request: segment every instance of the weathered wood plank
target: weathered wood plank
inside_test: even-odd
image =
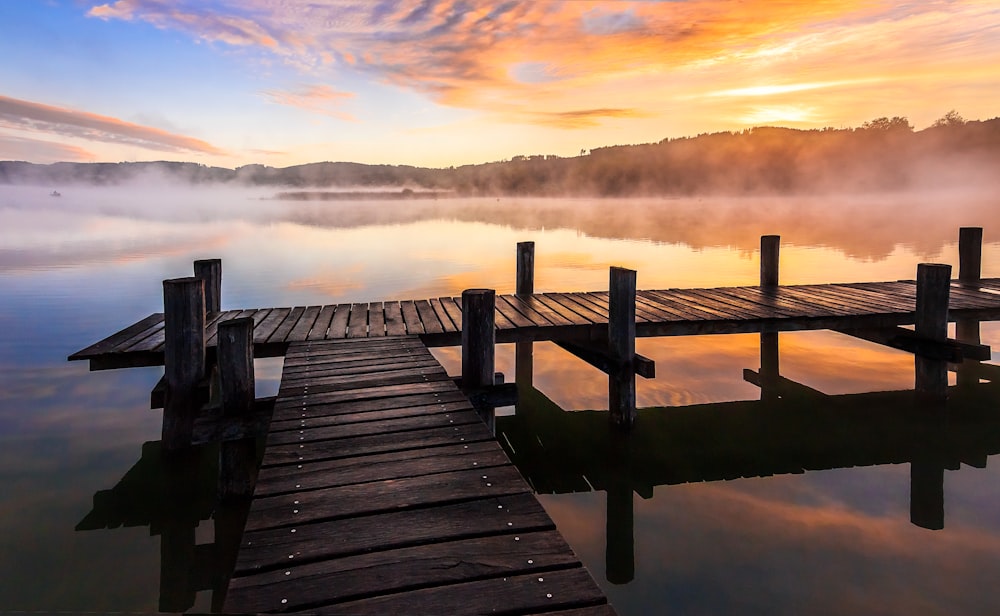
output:
[[[317,443],[308,448],[291,445],[279,446],[268,449],[261,466],[270,466],[287,464],[294,465],[305,464],[311,461],[316,461],[350,457],[357,455],[459,444],[492,440],[493,436],[484,425],[469,424],[455,427],[437,428],[394,434],[389,438],[383,435],[364,436],[324,443]]]
[[[431,405],[440,406],[444,411],[450,404],[465,403],[465,396],[456,389],[450,392],[420,394],[405,396],[396,396],[358,401],[327,403],[299,399],[283,400],[274,406],[276,414],[271,423],[273,431],[290,428],[283,422],[294,422],[296,427],[301,421],[301,411],[306,408],[310,422],[316,422],[315,425],[323,425],[323,421],[336,422],[336,417],[342,415],[362,415],[366,413],[411,408],[419,409]],[[292,412],[290,417],[285,417],[285,410]]]
[[[350,556],[263,573],[239,580],[234,586],[240,599],[227,603],[227,609],[248,613],[270,610],[322,609],[324,605],[420,588],[440,586],[484,577],[536,573],[542,575],[555,568],[573,567],[577,565],[575,557],[557,531],[536,531],[465,539]]]
[[[347,338],[366,338],[368,335],[368,319],[369,315],[368,304],[362,303],[355,303],[351,305],[349,320],[347,324]]]
[[[269,433],[267,440],[267,446],[290,444],[310,444],[315,441],[326,441],[370,435],[383,435],[432,428],[440,428],[470,424],[475,424],[481,420],[472,409],[466,409],[437,414],[427,414],[361,422],[328,426],[303,425],[299,431],[294,430]]]
[[[334,315],[336,310],[336,305],[325,305],[322,308],[315,322],[306,339],[310,341],[315,340],[325,340]]]
[[[126,347],[124,343],[141,334],[149,335],[155,330],[163,327],[163,313],[154,313],[100,341],[70,355],[68,360],[80,360],[87,359],[92,356],[112,352],[116,352],[119,346]]]
[[[441,324],[444,332],[458,332],[461,328],[456,326],[447,310],[443,307],[441,298],[431,298],[429,303],[437,318]]]
[[[368,482],[426,475],[472,468],[472,462],[477,462],[476,468],[488,468],[509,463],[504,453],[495,442],[484,441],[466,444],[437,447],[419,450],[394,451],[385,453],[319,462],[303,465],[302,469],[286,466],[262,468],[254,495],[260,497]]]
[[[246,526],[247,531],[300,525],[312,521],[360,516],[425,506],[524,493],[530,490],[513,465],[481,469],[476,468],[429,475],[326,488],[294,494],[257,498],[252,502]]]
[[[321,308],[320,306],[310,306],[305,309],[296,325],[291,329],[286,339],[289,341],[302,341],[306,340],[319,315]]]
[[[384,311],[382,302],[371,302],[368,308],[369,320],[368,337],[382,337],[386,336],[385,319]]]
[[[347,329],[351,311],[351,304],[338,304],[328,330],[327,335],[327,339],[344,339],[347,335]]]
[[[533,299],[540,304],[549,308],[553,312],[574,325],[592,325],[594,322],[571,309],[564,306],[553,298],[544,295],[533,295]]]
[[[501,298],[507,302],[516,307],[524,314],[540,324],[546,324],[556,326],[563,326],[574,325],[574,323],[551,308],[547,305],[539,301],[536,297],[529,295],[520,296],[516,295],[505,295]]]
[[[445,331],[437,315],[431,306],[429,300],[416,300],[414,304],[423,325],[424,332],[428,334],[441,333]]]
[[[291,312],[291,308],[275,308],[269,312],[265,318],[258,323],[255,320],[254,337],[254,343],[265,343],[274,333],[277,328]]]
[[[268,342],[284,342],[305,311],[305,307],[295,307],[291,309],[286,317],[275,330],[273,334],[268,338]]]
[[[445,311],[452,322],[456,331],[461,331],[463,322],[462,310],[459,298],[451,298],[443,297],[439,299],[441,308]]]
[[[407,334],[424,334],[425,332],[423,324],[414,301],[409,300],[400,302],[401,311],[406,328]]]
[[[431,542],[502,533],[553,529],[554,525],[535,498],[527,493],[470,501],[423,509],[414,509],[380,514],[365,518],[345,519],[302,525],[293,535],[288,528],[248,531],[244,536],[236,568],[237,575],[270,570],[284,571],[293,559],[288,558],[289,553],[298,552],[298,562],[311,562],[379,550],[397,549]]]
[[[384,320],[387,336],[402,336],[406,335],[406,326],[402,314],[399,301],[384,302]]]
[[[414,616],[447,614],[457,616],[494,613],[501,610],[506,613],[529,613],[534,610],[540,611],[604,603],[606,600],[585,569],[579,567],[548,572],[543,575],[534,574],[484,580],[449,586],[429,588],[316,608],[316,612],[324,614],[379,615],[391,613],[404,613]]]

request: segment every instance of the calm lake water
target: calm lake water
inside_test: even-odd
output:
[[[611,264],[637,269],[640,289],[757,283],[759,235],[782,234],[782,283],[913,279],[918,262],[956,263],[959,226],[985,226],[984,275],[1000,277],[1000,216],[995,199],[953,194],[811,199],[574,200],[474,199],[378,202],[286,202],[264,199],[271,192],[175,188],[154,184],[130,189],[59,187],[63,197],[48,197],[51,187],[0,186],[0,610],[155,611],[161,606],[161,518],[148,505],[163,496],[135,491],[143,502],[116,502],[117,527],[83,530],[98,493],[115,487],[160,436],[160,411],[149,411],[149,393],[163,369],[145,368],[89,373],[85,363],[66,362],[67,355],[163,307],[161,280],[189,275],[195,258],[223,258],[223,308],[302,305],[454,295],[474,286],[513,292],[516,242],[536,241],[536,291],[605,290]],[[762,404],[760,389],[743,380],[743,370],[760,367],[758,335],[641,339],[637,351],[656,360],[657,379],[638,381],[641,438],[628,445],[609,441],[604,422],[608,378],[549,343],[535,343],[532,379],[519,409],[501,409],[498,424],[519,457],[529,459],[531,437],[566,450],[564,458],[521,469],[541,493],[541,501],[621,614],[1000,614],[1000,474],[995,456],[982,468],[932,458],[921,463],[944,471],[944,530],[927,530],[910,521],[911,463],[864,466],[874,459],[893,459],[897,430],[908,430],[890,396],[844,398],[843,419],[814,397],[779,408]],[[780,334],[782,376],[829,395],[905,390],[913,387],[913,356],[822,330]],[[282,362],[258,360],[258,394],[274,394]],[[944,423],[925,438],[961,441],[970,431]],[[497,369],[515,378],[513,345],[498,347]],[[813,441],[832,447],[828,455],[806,461],[828,470],[800,471]],[[199,544],[213,542],[210,501],[195,534]],[[739,443],[742,457],[727,459],[711,454],[719,442]],[[460,364],[457,348],[434,351],[454,375]],[[982,324],[983,343],[1000,346],[1000,327]],[[192,609],[210,610],[211,591],[198,592]],[[1000,399],[987,394],[977,403],[1000,413]],[[999,433],[989,416],[973,437]],[[774,476],[737,478],[747,467]],[[823,418],[815,429],[800,416]]]

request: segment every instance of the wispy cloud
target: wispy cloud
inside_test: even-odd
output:
[[[0,135],[0,160],[21,160],[46,163],[61,161],[92,161],[98,158],[95,154],[83,148],[66,144],[37,139],[7,135]]]
[[[662,100],[718,93],[752,95],[755,87],[787,87],[780,94],[796,94],[786,83],[831,84],[824,91],[865,83],[877,88],[880,77],[891,75],[919,79],[920,70],[937,64],[999,57],[996,33],[1000,15],[995,7],[973,0],[898,5],[878,0],[816,0],[807,3],[782,0],[689,0],[682,2],[631,2],[412,0],[373,3],[356,0],[217,0],[209,4],[189,0],[122,0],[94,7],[89,14],[103,19],[141,20],[160,27],[181,30],[198,39],[243,48],[257,48],[310,73],[311,78],[335,85],[347,73],[362,73],[387,83],[426,94],[441,105],[503,113],[508,120],[535,123],[546,117],[567,119],[565,125],[591,126],[617,114],[593,114],[573,121],[577,108],[639,109],[649,118],[662,111]],[[277,102],[309,108],[311,97],[292,94]]]
[[[537,112],[526,114],[528,121],[560,128],[572,129],[588,127],[598,125],[602,119],[611,118],[634,118],[646,115],[635,109],[609,108],[592,109],[551,112]]]
[[[217,155],[226,154],[222,150],[202,140],[156,128],[123,121],[117,118],[29,101],[0,96],[0,126],[22,130],[52,134],[85,140],[137,146],[158,151],[179,152],[195,152]]]
[[[356,121],[355,117],[339,108],[344,101],[354,98],[354,93],[338,91],[326,85],[316,85],[304,86],[294,91],[274,90],[267,90],[262,93],[270,100],[275,103],[294,107],[314,113],[330,116],[344,121]]]

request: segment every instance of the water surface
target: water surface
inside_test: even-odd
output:
[[[959,226],[985,226],[984,273],[1000,276],[996,203],[973,195],[904,195],[843,199],[542,200],[514,199],[360,202],[282,202],[261,192],[152,186],[133,188],[58,187],[63,197],[48,197],[52,187],[1,187],[0,195],[0,481],[0,610],[155,611],[161,606],[161,528],[135,517],[111,529],[74,530],[93,509],[95,494],[115,487],[159,437],[160,412],[147,410],[149,393],[163,369],[147,368],[90,373],[85,363],[68,363],[65,356],[163,307],[161,280],[190,275],[193,259],[223,258],[223,308],[303,305],[445,296],[478,286],[513,292],[516,242],[536,241],[536,291],[605,290],[611,264],[637,269],[640,289],[756,283],[759,235],[782,234],[781,280],[788,283],[913,279],[918,262],[956,263]],[[944,471],[945,529],[929,531],[910,522],[910,464],[884,464],[725,480],[656,485],[640,495],[630,492],[635,473],[615,471],[612,488],[540,495],[544,505],[622,615],[666,611],[685,614],[747,613],[992,614],[1000,610],[1000,595],[991,583],[1000,572],[1000,484],[993,456],[985,467]],[[638,381],[639,407],[674,407],[760,400],[761,390],[743,380],[743,370],[760,367],[758,335],[640,339],[637,351],[656,360],[658,378]],[[912,389],[914,360],[908,354],[822,331],[780,334],[781,375],[829,395]],[[530,395],[513,417],[559,417],[600,440],[608,378],[549,343],[535,343]],[[258,360],[258,390],[262,396],[276,391],[281,360]],[[214,541],[210,502],[195,532],[200,545]],[[498,347],[498,369],[515,378],[514,345]],[[632,541],[606,519],[631,511]],[[457,349],[434,351],[453,374],[459,370]],[[1000,344],[1000,329],[984,323],[983,342]],[[212,593],[200,590],[192,609],[210,610]],[[704,407],[715,413],[738,407]],[[810,413],[808,400],[795,412]],[[121,511],[142,508],[122,502]]]

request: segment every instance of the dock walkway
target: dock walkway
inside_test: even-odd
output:
[[[417,336],[391,338],[293,342],[288,348],[265,451],[235,569],[225,603],[226,613],[295,612],[342,614],[510,614],[555,613],[593,616],[615,614],[601,591],[564,540],[467,399]]]
[[[661,336],[817,329],[882,328],[915,323],[916,284],[912,281],[862,283],[793,285],[768,288],[760,286],[639,291],[636,295],[636,336]],[[457,345],[460,341],[462,324],[461,297],[442,298],[285,308],[259,308],[212,313],[206,323],[207,347],[215,347],[217,324],[233,318],[248,317],[255,319],[254,350],[256,357],[281,356],[293,342],[417,335],[429,346]],[[609,310],[609,292],[575,292],[496,295],[496,342],[507,342],[596,338],[606,335]],[[90,360],[91,369],[163,364],[164,326],[163,313],[156,313],[70,356],[71,360]],[[949,318],[994,319],[1000,317],[1000,278],[984,279],[971,286],[955,282],[950,288]]]

